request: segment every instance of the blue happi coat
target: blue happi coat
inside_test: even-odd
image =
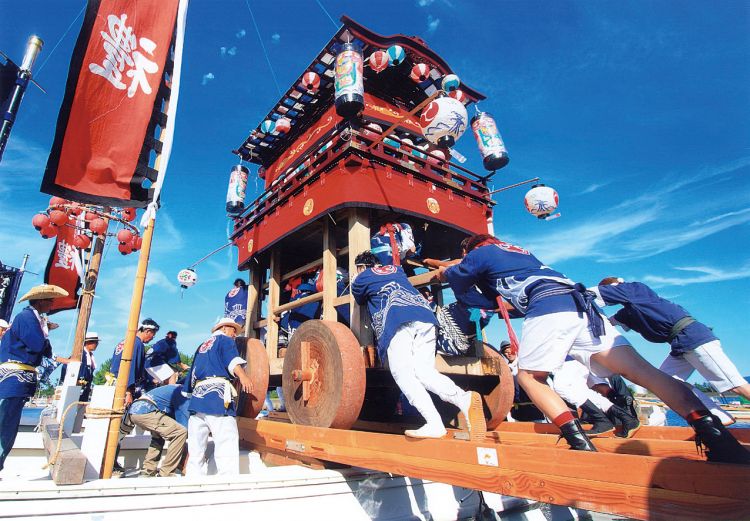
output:
[[[165,337],[154,344],[151,351],[146,359],[145,366],[147,368],[159,366],[165,364],[179,365],[181,361],[178,350],[176,340]]]
[[[580,310],[570,292],[576,284],[562,274],[543,264],[529,252],[517,246],[502,242],[498,244],[490,244],[478,247],[467,254],[459,264],[450,267],[445,270],[445,276],[459,301],[466,303],[478,289],[487,298],[494,299],[499,296],[511,303],[520,314],[527,317],[533,317],[558,312]]]
[[[141,399],[134,401],[129,410],[129,414],[144,414],[155,411],[160,411],[172,418],[182,425],[187,428],[189,417],[189,404],[190,400],[183,392],[183,386],[179,384],[171,384],[158,387],[142,395]]]
[[[145,346],[142,340],[137,335],[135,339],[127,387],[140,387],[144,385],[146,381],[147,374],[145,370]],[[110,372],[117,377],[124,347],[124,340],[115,347],[112,359]]]
[[[403,324],[414,321],[437,325],[437,321],[425,298],[412,286],[401,267],[389,265],[369,268],[357,275],[352,286],[352,293],[357,303],[361,305],[367,304],[372,319],[372,323],[376,336],[379,355],[383,361],[386,356],[387,349],[397,329]]]
[[[7,362],[16,362],[35,367],[41,364],[43,357],[52,357],[51,346],[42,329],[38,316],[33,308],[29,306],[18,313],[0,342],[0,363]],[[5,365],[0,365],[0,398],[31,397],[35,393],[37,385],[37,371],[26,371]]]
[[[228,391],[227,384],[231,385],[234,376],[232,372],[235,366],[245,364],[244,360],[240,358],[236,345],[235,340],[228,336],[217,332],[199,346],[195,354],[192,366],[185,383],[187,392],[192,393],[189,409],[191,413],[203,413],[211,415],[227,416],[235,416],[237,403],[233,398],[225,408],[225,396]],[[216,377],[223,381],[214,380],[203,384],[205,380]]]
[[[605,305],[622,304],[623,308],[616,312],[614,316],[616,321],[641,334],[646,340],[656,343],[670,343],[673,354],[677,355],[683,352],[692,350],[706,343],[717,339],[707,326],[697,321],[690,323],[673,338],[671,336],[673,326],[681,319],[689,316],[688,312],[680,306],[658,296],[653,290],[643,283],[635,282],[598,286],[597,290]]]
[[[247,288],[243,287],[234,287],[229,291],[225,297],[224,316],[230,318],[241,325],[245,324],[247,309]]]

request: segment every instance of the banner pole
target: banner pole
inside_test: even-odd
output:
[[[102,255],[107,236],[106,232],[101,235],[97,235],[93,248],[91,259],[86,273],[78,315],[73,347],[71,357],[72,361],[81,361],[85,335],[88,325],[92,308],[94,295],[101,263]],[[109,213],[109,209],[105,207],[104,212],[105,216],[104,218],[108,229],[109,222],[109,218],[105,215]]]
[[[122,417],[116,413],[124,413],[124,399],[129,377],[135,339],[140,314],[155,223],[155,215],[149,221],[144,231],[142,247],[139,257],[127,329],[120,366],[117,377],[114,400],[112,409],[116,412],[110,420],[101,475],[102,479],[111,479],[116,452],[119,441],[119,433]]]
[[[0,161],[1,161],[12,127],[26,89],[32,76],[31,70],[36,59],[43,45],[43,41],[39,37],[32,35],[27,42],[27,46],[22,64],[18,69],[16,82],[14,88],[7,110],[3,116],[2,126],[0,129]]]

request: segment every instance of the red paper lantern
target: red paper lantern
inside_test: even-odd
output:
[[[311,92],[315,92],[319,89],[320,85],[320,78],[318,74],[312,71],[304,74],[302,80],[302,86],[307,90]]]
[[[126,221],[131,222],[135,219],[136,215],[136,209],[134,208],[123,208],[121,212],[121,214],[122,218]]]
[[[73,245],[77,248],[82,249],[86,249],[90,247],[91,241],[87,235],[83,234],[76,234],[73,239]]]
[[[67,200],[63,198],[55,196],[54,196],[50,199],[49,203],[49,207],[55,207],[59,205],[67,204]]]
[[[77,203],[71,203],[71,208],[69,209],[69,213],[74,216],[76,216],[80,215],[83,210],[83,208]]]
[[[369,64],[372,70],[378,73],[384,70],[388,67],[389,63],[389,59],[388,54],[384,51],[380,50],[371,54],[369,58]]]
[[[283,117],[276,120],[275,129],[278,133],[285,134],[290,130],[291,126],[291,121],[288,119]]]
[[[40,233],[43,238],[48,239],[56,236],[57,234],[57,228],[53,225],[49,224],[40,230]]]
[[[127,243],[122,243],[118,245],[118,250],[119,250],[121,254],[126,255],[131,253],[132,252],[132,248],[131,244]]]
[[[32,219],[32,224],[37,231],[39,231],[46,227],[50,225],[50,219],[46,214],[40,213],[35,215]]]
[[[142,239],[140,236],[134,235],[131,242],[131,246],[133,251],[137,251],[141,249],[142,245]]]
[[[429,78],[430,72],[430,68],[425,64],[416,64],[411,68],[410,78],[414,81],[418,83],[425,81]]]
[[[133,233],[128,229],[121,229],[117,234],[117,240],[122,244],[131,242],[133,238]]]
[[[49,214],[49,219],[54,225],[61,226],[67,223],[68,216],[65,211],[58,210],[52,210]]]
[[[96,217],[90,222],[89,227],[92,232],[96,234],[102,234],[106,233],[107,229],[107,222],[103,219]]]
[[[465,93],[461,90],[459,89],[455,89],[457,90],[449,91],[448,96],[455,99],[463,104],[465,104],[468,99],[468,98]]]

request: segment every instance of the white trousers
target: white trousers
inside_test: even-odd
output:
[[[435,365],[436,342],[435,327],[431,324],[413,321],[403,324],[398,328],[389,345],[387,351],[390,371],[396,383],[408,400],[425,419],[428,424],[442,425],[442,420],[429,395],[428,390],[444,401],[460,407],[460,400],[466,393],[447,377],[436,370]]]
[[[597,378],[590,379],[591,374],[587,368],[581,363],[576,360],[569,360],[564,362],[561,368],[554,373],[553,386],[554,390],[565,400],[579,408],[588,399],[605,412],[611,408],[612,404],[608,399],[589,387],[590,383],[605,383],[603,379]]]
[[[715,340],[700,346],[677,357],[668,355],[660,367],[660,370],[680,380],[685,381],[697,370],[704,378],[720,392],[724,392],[747,383],[735,366],[723,351],[719,340]],[[692,391],[703,404],[725,424],[732,421],[732,417],[727,414],[723,409],[704,393],[695,387],[691,386]]]
[[[209,434],[213,437],[214,445],[214,457],[218,475],[239,475],[239,439],[236,418],[231,416],[208,415],[203,413],[197,413],[190,416],[188,426],[188,449],[189,457],[186,472],[186,476],[207,475],[208,465],[206,454]]]

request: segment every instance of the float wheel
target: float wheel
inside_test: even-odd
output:
[[[349,429],[358,418],[364,399],[366,379],[364,360],[359,343],[349,328],[338,322],[318,320],[308,320],[297,329],[290,340],[283,363],[282,384],[287,412],[293,423],[328,428]]]
[[[264,345],[257,339],[250,339],[243,337],[237,337],[236,342],[240,353],[247,362],[245,372],[252,382],[253,388],[252,392],[248,394],[243,392],[238,382],[235,383],[239,396],[237,412],[239,416],[250,418],[254,419],[262,410],[269,384],[269,360]]]
[[[505,420],[513,405],[515,393],[515,387],[512,373],[504,357],[489,346],[484,345],[483,363],[490,363],[495,367],[499,368],[499,375],[495,377],[497,381],[490,390],[483,392],[483,402],[488,430],[496,428],[501,423]]]

